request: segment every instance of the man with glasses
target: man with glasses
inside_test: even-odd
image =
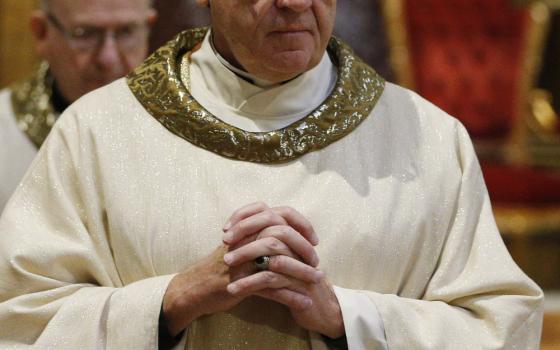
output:
[[[43,61],[29,79],[0,92],[0,213],[59,115],[67,106],[86,93],[109,83],[127,74],[145,58],[148,48],[149,27],[156,20],[156,13],[149,0],[43,0],[40,9],[33,13],[31,19],[31,29],[36,41],[36,48]]]

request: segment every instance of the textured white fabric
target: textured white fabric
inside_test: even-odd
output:
[[[11,90],[5,89],[0,92],[0,215],[4,207],[37,153],[37,149],[24,133],[18,126],[14,114],[11,101]]]
[[[358,291],[341,288],[335,286],[334,289],[342,311],[345,328],[348,347],[350,349],[369,349],[384,350],[388,349],[387,340],[385,335],[383,323],[375,304],[371,302],[367,294]]]
[[[235,209],[258,200],[274,205],[289,205],[300,211],[312,222],[321,240],[317,249],[323,270],[334,285],[366,296],[379,311],[385,329],[388,349],[538,349],[542,314],[542,291],[516,267],[497,232],[480,169],[467,133],[458,122],[413,93],[389,84],[372,114],[355,131],[330,146],[283,165],[266,165],[230,160],[197,147],[170,133],[141,107],[122,79],[81,99],[62,115],[0,219],[0,348],[25,348],[29,344],[39,344],[38,348],[72,349],[76,348],[151,349],[156,345],[158,315],[163,293],[171,276],[208,254],[221,242],[221,227]],[[352,349],[368,349],[368,328],[350,329]],[[373,308],[369,304],[363,307],[364,314]]]

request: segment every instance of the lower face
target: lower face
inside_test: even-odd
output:
[[[265,79],[274,81],[280,79],[287,80],[312,68],[319,63],[324,53],[332,32],[336,8],[336,0],[312,0],[309,7],[305,10],[295,11],[289,8],[276,6],[277,0],[258,0],[254,1],[242,0],[220,0],[212,2],[212,22],[215,42],[222,40],[222,48],[228,56],[228,51],[235,64],[253,74]],[[270,79],[270,77],[278,77],[278,79]]]
[[[269,33],[263,38],[262,55],[267,58],[264,61],[269,69],[281,71],[300,70],[305,70],[308,66],[312,65],[317,58],[317,46],[321,47],[321,43],[316,40],[314,33],[307,30],[299,30],[295,31],[282,31]]]

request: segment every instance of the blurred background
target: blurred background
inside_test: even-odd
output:
[[[546,291],[546,313],[543,335],[542,349],[560,349],[560,20],[560,0],[527,1],[511,0],[338,0],[338,13],[335,34],[350,44],[358,54],[389,81],[411,88],[463,122],[471,134],[482,166],[499,228],[512,255],[520,267]],[[38,4],[38,0],[0,0],[0,88],[25,78],[38,63],[28,22],[29,15]],[[159,13],[159,18],[151,32],[150,45],[152,51],[186,28],[209,25],[208,11],[197,7],[194,0],[155,0],[155,6]]]

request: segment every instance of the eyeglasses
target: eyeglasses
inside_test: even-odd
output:
[[[101,27],[91,26],[78,26],[70,28],[66,28],[52,13],[47,13],[47,18],[58,31],[65,37],[72,48],[78,51],[85,52],[92,52],[101,47],[105,39],[110,36],[114,39],[118,47],[123,50],[130,50],[138,48],[146,40],[149,30],[146,23],[132,23],[120,26],[114,29],[109,29]]]

